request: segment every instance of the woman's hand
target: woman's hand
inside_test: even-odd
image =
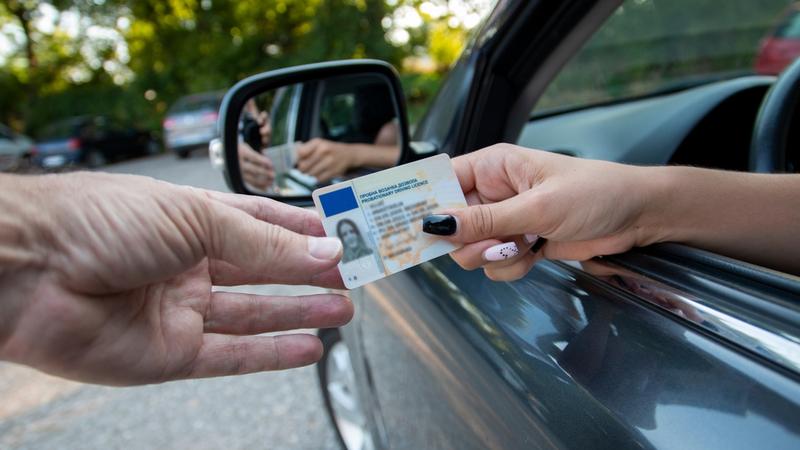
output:
[[[325,237],[317,214],[265,199],[180,187],[138,176],[81,173],[35,177],[0,176],[0,209],[5,212],[0,219],[0,358],[30,365],[46,372],[88,382],[123,385],[284,369],[314,363],[323,352],[318,338],[305,334],[262,336],[265,332],[345,325],[354,312],[348,298],[333,294],[292,297],[276,297],[212,291],[212,285],[268,284],[309,284],[342,289],[342,281],[336,267],[343,249],[338,239]]]
[[[659,242],[678,242],[791,273],[800,273],[800,240],[796,231],[800,225],[800,176],[795,174],[755,174],[685,167],[640,167],[571,157],[504,144],[500,144],[454,159],[453,164],[470,207],[449,212],[455,219],[427,217],[424,229],[435,234],[452,234],[451,239],[466,245],[451,255],[461,266],[468,269],[483,267],[490,279],[509,280],[522,278],[539,258],[574,260],[587,260],[595,256],[614,254]],[[538,238],[548,239],[538,252],[529,251]]]
[[[445,212],[455,217],[456,229],[449,239],[466,245],[451,255],[465,269],[483,267],[488,277],[495,280],[512,280],[524,276],[536,261],[542,257],[554,259],[585,260],[595,256],[624,252],[634,246],[647,245],[658,240],[657,229],[642,221],[651,196],[645,189],[648,169],[599,161],[586,160],[504,144],[500,144],[453,159],[453,165],[470,206],[465,209]],[[547,243],[536,253],[528,251],[538,238],[547,238]]]
[[[297,166],[298,170],[312,176],[316,177],[319,182],[326,182],[336,177],[344,175],[350,169],[358,166],[355,159],[357,151],[352,146],[320,138],[315,138],[300,145],[297,150],[298,159]]]

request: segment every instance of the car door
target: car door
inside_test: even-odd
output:
[[[695,249],[669,244],[583,263],[560,261],[541,262],[523,279],[508,283],[491,282],[479,271],[465,272],[446,256],[369,285],[354,295],[360,313],[358,325],[362,362],[367,369],[377,419],[385,432],[381,444],[389,448],[797,448],[800,435],[800,279]],[[501,2],[447,82],[415,136],[453,154],[517,136],[527,117],[513,112],[522,98],[538,99],[553,76],[611,14],[619,14],[618,2]]]

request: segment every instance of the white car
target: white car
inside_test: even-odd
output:
[[[19,167],[25,158],[29,156],[33,147],[33,142],[29,137],[16,133],[5,125],[0,124],[0,171],[8,171],[13,170]]]

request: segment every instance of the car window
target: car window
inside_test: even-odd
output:
[[[756,2],[745,0],[696,2],[692,0],[626,0],[556,77],[535,106],[534,115],[686,88],[713,81],[751,73],[777,74],[800,54],[800,44],[781,49],[780,55],[775,54],[774,37],[792,37],[800,35],[800,24],[796,18],[797,6],[785,0],[771,0]]]
[[[320,118],[326,126],[330,138],[336,140],[349,131],[348,128],[353,121],[355,102],[355,94],[352,92],[346,92],[333,95],[324,96],[323,99],[320,112]]]
[[[80,120],[76,119],[77,120],[70,120],[57,122],[47,127],[40,133],[39,138],[44,139],[57,139],[66,138],[72,136],[75,132]]]

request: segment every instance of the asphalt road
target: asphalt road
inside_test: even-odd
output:
[[[89,385],[63,380],[24,367],[0,362],[0,449],[194,449],[338,449],[334,435],[323,409],[314,366],[290,371],[211,379],[183,381],[141,387],[117,388]],[[176,183],[227,191],[222,175],[212,169],[206,156],[198,153],[188,160],[178,160],[170,154],[109,166],[105,171],[141,174]],[[261,287],[239,287],[238,291],[265,293],[286,293],[287,287]]]

